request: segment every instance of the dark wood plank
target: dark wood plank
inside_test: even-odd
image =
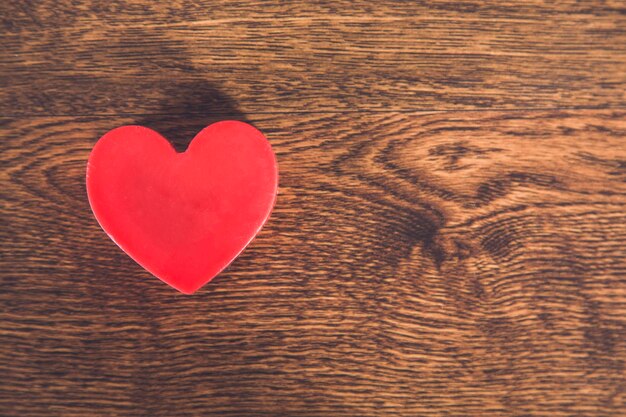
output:
[[[0,414],[15,416],[71,416],[300,415],[304,416],[473,415],[618,416],[626,409],[626,250],[626,112],[614,110],[578,110],[574,111],[534,111],[352,114],[246,115],[248,120],[267,133],[279,157],[281,184],[277,207],[267,227],[237,261],[210,285],[192,297],[177,294],[129,260],[98,227],[89,210],[84,188],[86,155],[101,133],[121,124],[142,123],[174,136],[180,150],[187,136],[211,119],[199,116],[83,117],[4,118],[1,143],[2,191],[0,341]]]
[[[228,93],[241,112],[361,111],[365,110],[386,111],[519,108],[621,108],[626,106],[626,8],[622,2],[554,2],[550,1],[486,3],[482,1],[454,2],[305,2],[174,1],[170,4],[80,1],[29,1],[2,1],[3,28],[2,81],[0,115],[63,115],[172,113],[181,109],[168,103],[190,94],[209,95],[216,88]],[[214,109],[224,115],[230,104]]]
[[[520,1],[506,0],[495,2],[487,2],[480,0],[440,0],[407,2],[394,0],[381,0],[374,2],[367,0],[319,0],[312,2],[297,0],[288,2],[261,0],[244,1],[240,0],[170,0],[167,4],[150,2],[115,0],[104,2],[96,0],[50,0],[28,1],[8,0],[2,3],[3,12],[0,21],[8,30],[16,32],[27,30],[46,30],[63,26],[117,26],[153,24],[159,22],[169,24],[196,22],[206,20],[241,20],[246,17],[264,21],[275,21],[281,18],[307,18],[325,16],[375,18],[393,15],[399,17],[431,16],[438,18],[458,18],[462,16],[486,18],[501,18],[505,16],[522,20],[532,20],[540,15],[550,22],[557,22],[565,17],[575,15],[592,17],[599,16],[614,16],[625,11],[622,0],[597,0],[589,1],[563,0],[556,2],[541,0]]]

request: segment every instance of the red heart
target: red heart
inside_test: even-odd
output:
[[[278,167],[269,143],[260,131],[243,122],[224,121],[210,125],[197,134],[185,152],[177,153],[168,141],[153,130],[140,126],[126,126],[114,129],[103,136],[94,147],[88,161],[86,182],[89,201],[96,218],[103,229],[119,247],[144,268],[182,293],[191,294],[212,279],[234,260],[256,235],[267,220],[275,203],[278,180]]]

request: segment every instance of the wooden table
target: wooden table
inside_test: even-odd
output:
[[[624,416],[626,411],[626,8],[624,1],[331,1],[195,1],[3,0],[0,5],[2,23],[1,82],[2,245],[0,307],[0,416],[502,416]],[[95,141],[108,130],[123,124],[142,124],[164,133],[181,151],[200,128],[221,119],[247,120],[266,133],[277,154],[281,172],[279,199],[272,218],[252,245],[220,276],[194,296],[181,295],[148,274],[125,255],[98,226],[89,209],[84,182],[86,159]]]

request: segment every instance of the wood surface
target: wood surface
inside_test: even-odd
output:
[[[621,1],[303,1],[186,1],[6,0],[0,3],[2,38],[0,81],[1,170],[0,416],[624,416],[626,412],[626,4]],[[86,158],[97,138],[118,125],[142,124],[162,132],[182,151],[196,132],[211,122],[231,118],[250,122],[267,134],[278,157],[281,175],[278,202],[270,221],[249,248],[215,280],[192,297],[179,294],[137,266],[101,231],[89,209],[84,182]]]

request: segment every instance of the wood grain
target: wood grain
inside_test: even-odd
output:
[[[0,55],[1,206],[0,229],[0,416],[385,416],[621,416],[626,408],[626,62],[624,4],[618,1],[434,2],[355,1],[319,2],[172,1],[168,2],[10,1],[0,3],[4,47]],[[92,145],[106,131],[123,124],[143,124],[164,133],[182,151],[200,128],[224,117],[245,120],[265,132],[278,156],[281,176],[278,203],[269,223],[246,251],[214,281],[194,296],[179,295],[136,265],[100,229],[90,211],[84,186],[85,164]]]
[[[305,115],[293,120],[271,115],[255,117],[251,122],[269,134],[281,167],[280,197],[271,221],[251,247],[224,273],[195,298],[176,294],[133,263],[102,233],[90,214],[83,183],[85,161],[93,141],[111,126],[137,122],[126,118],[69,118],[9,119],[2,153],[10,222],[2,229],[11,257],[4,258],[2,335],[12,348],[0,350],[0,369],[6,380],[0,404],[19,416],[50,408],[65,416],[97,411],[103,415],[282,414],[316,415],[455,414],[606,415],[623,409],[626,314],[626,184],[625,113],[610,111],[570,112],[504,112],[360,115],[358,129],[349,129],[353,115]],[[177,128],[179,118],[161,124]]]
[[[211,2],[188,7],[186,2],[167,7],[141,4],[127,15],[123,6],[96,6],[96,2],[62,2],[62,12],[49,1],[35,8],[21,1],[5,2],[6,16],[18,15],[3,38],[5,73],[0,112],[6,115],[78,115],[159,112],[167,114],[180,110],[166,102],[201,82],[213,84],[233,97],[243,112],[272,112],[394,110],[418,110],[626,106],[626,6],[619,2],[598,7],[541,3],[542,7],[519,7],[519,2],[504,2],[498,7],[486,6],[483,1],[463,5],[442,3],[429,7],[419,2],[382,2],[380,9],[372,2],[359,2],[353,7],[347,2],[316,7],[304,2],[274,7],[253,3],[241,8],[241,2],[226,1],[221,7]]]

